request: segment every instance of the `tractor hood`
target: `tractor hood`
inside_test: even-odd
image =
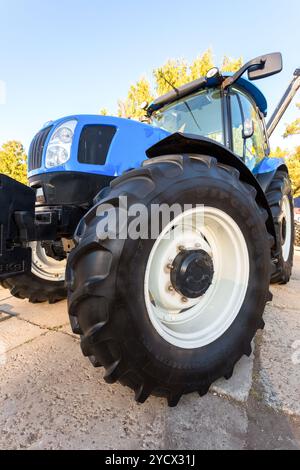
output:
[[[48,123],[34,138],[30,147],[28,159],[28,179],[37,175],[56,172],[78,172],[109,176],[120,176],[124,171],[138,167],[147,157],[146,150],[167,136],[169,132],[138,121],[114,117],[95,115],[73,115]]]

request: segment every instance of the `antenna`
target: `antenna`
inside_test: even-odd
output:
[[[159,70],[159,73],[160,75],[171,88],[176,92],[177,96],[179,96],[179,92],[178,88],[176,88],[174,84],[173,84],[167,79],[165,75],[162,71],[163,70]]]
[[[187,102],[187,101],[184,100],[183,103],[191,115],[194,122],[200,131],[202,131],[196,119],[192,110]],[[172,88],[176,93],[178,97],[179,98],[180,98],[180,94],[178,89],[167,79],[161,70],[159,70],[159,72],[161,76]]]

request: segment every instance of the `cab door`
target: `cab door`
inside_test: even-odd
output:
[[[233,152],[243,159],[248,168],[252,171],[259,162],[269,154],[269,144],[266,135],[264,121],[254,101],[247,94],[237,87],[231,87],[229,94],[229,102],[231,122],[231,144]]]

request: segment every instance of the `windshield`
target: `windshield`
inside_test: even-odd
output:
[[[196,94],[184,98],[164,107],[156,112],[152,116],[152,125],[159,127],[172,133],[179,132],[194,134],[208,137],[220,143],[224,143],[223,127],[222,122],[222,111],[220,90],[212,88],[202,90]]]

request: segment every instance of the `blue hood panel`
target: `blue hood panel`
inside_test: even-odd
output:
[[[60,119],[51,123],[53,127],[46,140],[42,158],[42,164],[40,168],[33,170],[28,173],[29,178],[36,175],[47,173],[70,171],[76,171],[111,176],[119,176],[125,171],[140,166],[141,162],[147,158],[146,154],[146,150],[170,134],[166,131],[134,120],[130,120],[121,118],[96,115],[75,115]],[[88,125],[108,125],[116,127],[116,132],[109,149],[106,161],[104,165],[99,165],[79,163],[77,158],[80,136],[83,128]],[[46,168],[45,163],[45,156],[47,145],[51,138],[57,127],[65,122],[76,119],[77,125],[75,129],[70,158],[64,165],[51,168]]]

